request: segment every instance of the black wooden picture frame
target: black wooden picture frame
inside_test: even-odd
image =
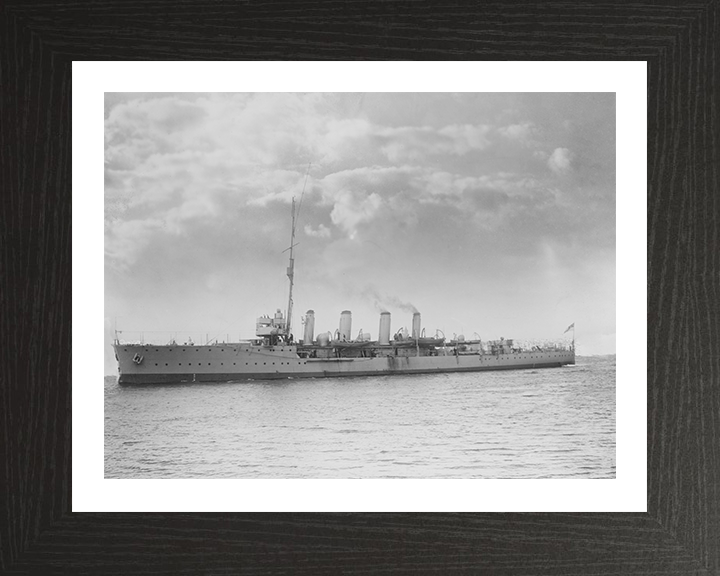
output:
[[[0,5],[0,336],[0,572],[14,574],[195,574],[336,573],[609,574],[720,574],[720,57],[720,13],[718,0],[672,3],[663,1],[434,3],[422,0],[399,2],[260,3],[255,1],[149,2],[27,3],[11,0]],[[565,60],[644,60],[648,68],[648,512],[588,514],[83,514],[71,512],[71,368],[83,344],[71,340],[72,287],[71,266],[71,69],[73,60],[218,60],[318,59]]]

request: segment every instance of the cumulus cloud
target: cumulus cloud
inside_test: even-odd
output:
[[[321,223],[317,228],[318,229],[314,229],[309,225],[305,225],[304,230],[305,234],[311,237],[324,238],[328,238],[331,236],[331,232],[328,227]]]
[[[528,140],[532,134],[534,125],[530,122],[524,122],[526,123],[513,124],[499,128],[498,132],[504,137],[511,140],[524,141]]]
[[[534,178],[516,174],[502,172],[477,176],[468,176],[450,173],[445,171],[427,172],[422,176],[425,183],[423,196],[428,195],[435,197],[439,196],[450,197],[454,196],[459,197],[466,194],[476,194],[482,191],[499,191],[511,194],[513,196],[524,196],[530,194],[540,186],[539,182]]]
[[[430,166],[374,166],[342,171],[330,174],[314,183],[321,194],[322,205],[330,208],[332,222],[349,238],[356,238],[360,228],[368,232],[364,237],[382,237],[389,226],[407,230],[418,226],[427,206],[435,206],[454,213],[455,217],[462,218],[479,211],[484,230],[501,228],[506,222],[505,217],[512,212],[512,208],[524,205],[543,188],[540,181],[528,175],[505,172],[498,172],[476,176],[436,169]]]
[[[301,194],[308,160],[314,168],[308,180],[306,206],[324,208],[326,217],[348,238],[356,238],[358,231],[381,218],[410,228],[418,223],[422,206],[436,204],[459,212],[480,209],[495,216],[485,221],[500,227],[498,205],[512,205],[512,198],[529,194],[540,185],[534,177],[517,172],[478,170],[479,153],[489,151],[494,133],[513,140],[529,137],[535,124],[527,122],[493,128],[490,124],[443,122],[391,126],[360,114],[349,114],[330,97],[313,94],[210,95],[185,100],[179,95],[121,102],[110,110],[106,120],[106,186],[107,218],[121,221],[108,226],[108,257],[129,265],[140,256],[150,234],[179,235],[200,223],[220,229],[233,223],[233,214],[244,206],[260,209],[289,202]],[[557,149],[550,161],[551,169],[560,172],[569,170],[570,156],[566,149]],[[331,238],[330,228],[316,220],[302,228],[309,237]],[[244,225],[248,230],[267,231],[270,223],[251,222]],[[142,229],[137,222],[153,223]]]
[[[569,149],[565,148],[556,148],[550,156],[548,160],[548,166],[555,174],[565,174],[571,170],[571,165],[572,155]]]
[[[490,127],[482,125],[451,125],[440,128],[439,133],[449,139],[449,142],[443,143],[444,147],[446,153],[455,153],[459,155],[464,155],[473,150],[483,150],[491,143],[486,136],[490,130]]]
[[[370,166],[331,173],[316,182],[317,188],[320,192],[322,207],[329,207],[332,222],[350,238],[355,238],[360,225],[368,223],[377,216],[390,214],[394,218],[406,223],[413,221],[412,207],[407,200],[407,196],[414,196],[421,193],[419,186],[422,169],[417,167],[403,166]]]
[[[251,205],[264,206],[271,202],[278,201],[289,203],[294,196],[299,197],[302,192],[302,186],[305,180],[304,174],[300,171],[277,169],[247,174],[232,182],[231,186],[248,198],[247,203]],[[308,186],[312,188],[312,180],[308,178]]]
[[[366,119],[358,118],[350,119],[330,119],[325,126],[321,128],[315,147],[322,162],[336,162],[342,159],[346,154],[362,154],[362,149],[370,144],[369,140],[377,128],[372,126]]]
[[[435,155],[456,155],[463,156],[474,150],[483,150],[490,144],[487,135],[490,130],[488,126],[467,124],[459,125],[454,124],[442,127],[437,129],[425,126],[421,127],[410,127],[392,128],[376,131],[382,143],[381,149],[390,162],[412,162]]]
[[[124,269],[135,263],[140,254],[151,242],[155,234],[162,230],[165,225],[163,221],[156,219],[117,221],[109,225],[106,231],[105,244],[105,254],[111,264],[117,268]]]
[[[464,122],[390,126],[358,114],[350,114],[329,95],[307,94],[209,95],[188,99],[180,95],[125,100],[108,110],[105,147],[107,218],[157,221],[163,224],[157,233],[181,234],[190,223],[205,219],[220,227],[229,217],[228,208],[247,206],[262,208],[275,203],[289,203],[292,197],[301,195],[307,161],[313,162],[315,174],[309,177],[307,202],[329,206],[330,220],[348,236],[354,238],[360,226],[373,220],[381,205],[407,226],[416,221],[416,206],[434,195],[462,194],[465,189],[504,185],[497,178],[491,183],[487,176],[467,177],[461,174],[435,177],[431,164],[485,150],[490,146],[491,126]],[[115,242],[125,233],[125,245],[143,244],[133,237],[133,227],[114,227]],[[305,230],[309,236],[328,237],[330,230],[315,223]],[[109,251],[108,258],[118,257],[117,251]]]
[[[345,231],[351,239],[355,237],[357,230],[359,224],[372,220],[383,204],[383,200],[378,194],[374,192],[361,199],[358,194],[348,190],[341,190],[336,196],[335,203],[330,215],[333,223],[337,226]]]

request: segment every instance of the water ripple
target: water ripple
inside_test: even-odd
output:
[[[602,358],[578,358],[578,366],[542,370],[411,376],[297,380],[278,382],[211,383],[131,387],[119,387],[113,377],[105,380],[105,477],[114,478],[615,478],[615,358]]]

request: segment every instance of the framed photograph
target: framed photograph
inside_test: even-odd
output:
[[[645,427],[631,416],[645,407],[645,376],[623,351],[615,377],[616,235],[622,245],[617,283],[620,333],[642,323],[644,314],[644,198],[645,126],[630,119],[646,117],[645,65],[641,63],[466,63],[286,63],[248,64],[74,63],[75,155],[88,159],[93,155],[95,122],[104,117],[104,173],[88,171],[75,181],[75,193],[83,197],[104,182],[104,204],[87,202],[75,214],[75,233],[90,236],[93,222],[104,219],[104,240],[77,246],[76,262],[94,262],[77,291],[85,304],[73,323],[76,331],[90,330],[94,313],[105,317],[105,385],[101,395],[88,374],[75,380],[74,467],[77,511],[195,510],[200,511],[636,511],[645,509]],[[644,348],[644,333],[635,329],[632,340],[620,337],[619,347]],[[94,452],[89,439],[104,436],[104,452]],[[187,92],[188,77],[211,92]],[[283,500],[273,487],[278,479],[290,489]],[[517,481],[523,481],[528,499],[517,498]],[[265,315],[268,297],[282,303]],[[619,417],[616,472],[616,391]],[[104,479],[91,474],[102,460]],[[194,481],[181,489],[172,479]],[[91,417],[104,407],[104,421]],[[576,345],[576,323],[584,328]],[[438,82],[450,92],[433,92]]]
[[[568,28],[566,7],[550,6],[453,16],[457,47],[429,25],[429,13],[356,14],[375,36],[382,21],[428,31],[428,42],[390,37],[382,48],[362,48],[355,58],[448,57],[455,62],[304,62],[190,63],[201,45],[192,25],[171,21],[165,33],[113,8],[79,17],[71,7],[47,25],[47,14],[19,7],[4,8],[4,182],[8,183],[5,325],[9,342],[4,402],[7,484],[1,567],[21,573],[146,571],[335,572],[383,570],[512,573],[711,573],[719,567],[718,501],[713,494],[719,437],[712,294],[717,284],[713,192],[717,190],[714,102],[715,5],[618,7],[609,17],[601,5],[571,12],[584,31]],[[208,11],[204,40],[223,37],[220,29],[253,30],[254,42],[230,38],[204,53],[234,59],[261,58],[297,47],[294,32],[278,39],[257,5]],[[500,447],[504,459],[473,454],[462,436]],[[325,43],[353,20],[351,8],[322,28]],[[498,274],[454,273],[464,261],[495,267]],[[381,372],[345,378],[328,372],[331,365]],[[317,38],[293,54],[300,58],[325,54]],[[490,396],[464,402],[480,374]],[[582,420],[588,435],[554,442],[572,431],[570,419]],[[300,413],[311,417],[290,434],[277,431]],[[228,254],[245,250],[243,275],[233,271]],[[535,62],[471,62],[480,51],[488,60],[527,59],[531,43]],[[142,44],[146,61],[173,53],[175,62],[133,62]],[[561,396],[550,374],[562,374],[570,394]],[[512,41],[476,33],[515,29]],[[273,393],[275,399],[241,397],[252,389]],[[120,368],[119,379],[100,381],[108,368]],[[549,25],[539,38],[525,22]],[[514,424],[504,437],[497,417]],[[311,153],[302,144],[321,133]],[[416,400],[424,385],[429,408]],[[595,384],[578,397],[578,384]],[[574,382],[579,367],[592,371]],[[121,42],[129,32],[142,42]],[[528,307],[528,294],[544,304]],[[273,458],[252,453],[265,447]]]

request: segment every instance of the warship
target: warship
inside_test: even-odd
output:
[[[426,335],[419,311],[412,314],[411,330],[402,328],[391,335],[391,313],[386,311],[380,312],[378,339],[372,341],[370,334],[361,331],[352,339],[352,312],[347,310],[341,312],[337,331],[315,334],[315,313],[309,309],[303,318],[303,338],[296,341],[292,331],[295,232],[297,223],[294,197],[291,209],[292,224],[287,272],[289,291],[286,313],[277,308],[275,313],[257,318],[254,338],[233,343],[212,341],[203,345],[187,342],[179,344],[173,340],[161,345],[138,342],[121,342],[116,331],[113,345],[118,366],[119,384],[147,384],[268,380],[283,380],[299,378],[464,372],[551,368],[575,363],[574,322],[566,331],[573,329],[572,345],[553,344],[522,346],[509,339],[501,338],[497,340],[466,339],[459,334],[448,341],[439,329],[430,337]]]

